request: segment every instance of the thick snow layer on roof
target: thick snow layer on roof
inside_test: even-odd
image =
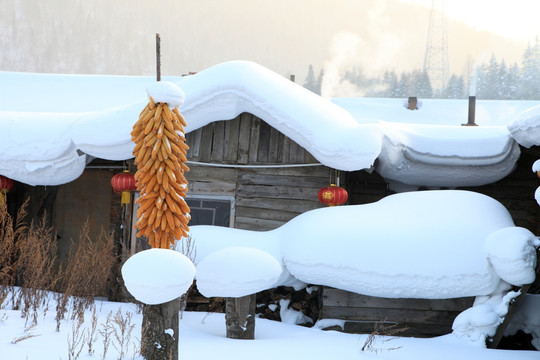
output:
[[[466,121],[463,111],[468,101],[448,100],[424,100],[422,108],[416,111],[405,110],[402,99],[337,99],[334,103],[317,95],[257,64],[245,61],[231,61],[214,66],[189,77],[171,77],[163,79],[181,88],[185,94],[185,102],[180,109],[188,124],[187,133],[214,121],[232,119],[244,111],[256,115],[304,147],[325,166],[348,171],[369,168],[375,164],[375,169],[391,183],[412,186],[444,187],[481,185],[499,180],[511,172],[520,150],[504,124],[515,117],[531,102],[479,102],[477,109],[478,128],[459,126]],[[0,97],[3,101],[0,105],[0,174],[31,185],[58,185],[78,178],[91,156],[117,161],[131,158],[133,145],[129,132],[147,101],[147,87],[156,82],[150,77],[33,74],[0,72]],[[510,125],[511,133],[520,141],[536,123],[534,112]],[[160,94],[180,104],[184,98],[160,89]],[[399,126],[391,123],[408,123]]]
[[[0,173],[15,180],[32,185],[56,185],[69,182],[77,178],[83,171],[88,159],[86,155],[112,160],[124,160],[132,157],[133,144],[131,140],[130,130],[148,100],[146,93],[147,86],[156,82],[153,77],[39,74],[0,72],[0,96],[3,100],[0,105]],[[177,81],[181,78],[167,77],[163,80]]]
[[[360,124],[344,109],[275,73],[255,63],[243,61],[233,61],[217,65],[187,78],[181,85],[186,94],[186,102],[182,112],[188,123],[187,132],[194,130],[216,120],[231,119],[243,112],[249,112],[259,117],[306,149],[316,158],[325,165],[343,170],[356,170],[370,167],[380,152],[381,146],[381,134],[378,127],[370,124]]]
[[[275,230],[262,232],[207,226],[191,226],[191,232],[200,263],[214,251],[232,246],[241,246],[262,249],[272,254],[291,274],[304,283],[330,286],[368,295],[393,298],[428,298],[435,299],[487,295],[499,289],[504,280],[520,286],[524,279],[529,280],[534,265],[530,255],[540,243],[526,229],[516,228],[507,210],[492,198],[474,192],[447,190],[434,190],[393,195],[371,204],[318,209],[302,214]],[[497,250],[499,242],[503,242],[505,255]]]
[[[395,98],[335,98],[331,101],[347,110],[359,123],[371,123],[388,122],[410,124],[437,125],[459,126],[468,122],[468,113],[469,101],[464,99],[419,99],[422,104],[419,110],[410,110],[406,109],[407,99]],[[487,100],[477,99],[475,103],[475,123],[481,127],[488,126],[506,126],[512,122],[523,112],[539,104],[539,101],[525,100]]]
[[[518,143],[526,147],[536,146],[540,145],[540,104],[523,112],[512,122],[508,126],[509,131]]]

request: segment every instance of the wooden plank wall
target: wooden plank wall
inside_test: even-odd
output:
[[[244,113],[232,120],[215,122],[187,134],[186,141],[190,148],[187,154],[188,161],[195,161],[203,164],[189,163],[190,171],[186,174],[189,190],[188,194],[230,196],[235,200],[234,227],[251,230],[270,230],[278,227],[299,214],[323,206],[317,199],[318,190],[329,183],[329,168],[322,166],[282,167],[242,167],[242,165],[257,166],[301,164],[318,164],[317,160],[308,152],[286,136],[251,114]],[[220,165],[230,165],[233,167],[220,167]]]
[[[186,142],[189,147],[187,158],[192,161],[219,163],[244,165],[251,164],[291,164],[314,163],[318,162],[312,155],[289,138],[260,119],[248,113],[243,113],[234,119],[226,121],[217,121],[186,134]]]
[[[405,329],[396,336],[432,337],[451,333],[453,320],[462,311],[472,306],[475,297],[439,300],[419,299],[399,299],[383,298],[367,296],[327,287],[321,287],[319,291],[320,319],[341,319],[346,320],[344,331],[351,333],[369,333],[373,332],[376,322],[383,322],[388,326],[397,323],[397,328]]]

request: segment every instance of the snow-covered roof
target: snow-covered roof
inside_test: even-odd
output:
[[[394,185],[445,187],[481,185],[499,180],[511,172],[520,153],[518,143],[526,146],[539,145],[540,137],[532,136],[540,131],[539,110],[522,111],[537,104],[533,102],[479,102],[477,109],[479,127],[462,127],[465,99],[457,105],[457,100],[424,100],[420,110],[410,111],[403,107],[403,100],[375,99],[325,99],[257,64],[245,61],[231,61],[214,66],[189,77],[169,77],[164,79],[179,85],[186,94],[185,102],[180,109],[188,124],[187,133],[214,121],[232,119],[244,111],[254,114],[295,141],[326,166],[347,171],[373,168]],[[0,72],[0,99],[0,174],[31,185],[55,185],[72,181],[81,174],[90,156],[113,160],[129,159],[134,145],[130,138],[130,130],[147,101],[146,88],[155,81],[153,77],[36,74]]]

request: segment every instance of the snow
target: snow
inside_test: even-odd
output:
[[[171,82],[167,81],[161,81],[150,84],[147,88],[147,92],[148,96],[152,98],[156,103],[166,103],[173,108],[181,106],[185,100],[185,95],[183,91],[175,84]]]
[[[266,251],[279,261],[285,272],[294,276],[282,276],[277,284],[290,284],[295,279],[307,284],[326,285],[367,295],[392,298],[423,298],[438,299],[490,295],[500,286],[501,282],[519,286],[534,279],[535,249],[540,243],[527,229],[515,227],[510,214],[499,202],[482,194],[458,190],[432,190],[428,191],[402,193],[389,196],[375,203],[317,209],[302,214],[275,230],[260,232],[209,226],[192,226],[191,231],[200,263],[214,251],[234,246],[248,246]]]
[[[509,227],[491,233],[486,240],[485,245],[487,256],[498,276],[506,282],[519,286],[532,283],[535,278],[535,272],[537,260],[537,255],[535,249],[540,246],[540,240],[532,233],[526,229],[518,227]]]
[[[316,209],[302,214],[275,230],[262,232],[207,226],[192,226],[191,231],[200,263],[212,252],[211,247],[249,246],[270,252],[294,278],[304,283],[331,286],[367,295],[394,298],[404,297],[438,299],[491,294],[499,285],[501,278],[496,271],[506,275],[515,272],[508,280],[520,282],[528,277],[533,265],[529,256],[536,245],[523,229],[515,228],[509,213],[500,203],[489,197],[474,192],[453,190],[433,190],[395,194],[371,204]],[[516,252],[522,256],[498,258],[495,249],[490,259],[483,248],[490,234],[508,227],[506,234],[509,248],[517,247]],[[281,276],[281,281],[291,282],[290,277]]]
[[[156,248],[142,251],[132,256],[126,261],[122,267],[122,274],[126,288],[136,299],[146,304],[154,305],[168,302],[177,298],[184,294],[189,288],[193,282],[195,274],[195,267],[191,261],[183,254],[175,250],[161,249]]]
[[[512,171],[519,156],[518,142],[524,146],[538,139],[538,110],[530,109],[538,102],[516,101],[477,101],[477,127],[461,127],[466,120],[467,100],[445,100],[423,99],[421,109],[413,111],[403,109],[403,99],[336,99],[332,102],[255,63],[246,61],[230,61],[216,65],[190,76],[165,78],[160,87],[154,89],[156,82],[150,77],[35,74],[0,72],[1,90],[0,121],[3,131],[0,135],[0,174],[30,185],[59,185],[76,179],[93,156],[110,160],[124,160],[132,157],[133,144],[130,137],[130,130],[147,101],[145,90],[154,97],[180,105],[186,97],[181,111],[188,124],[187,133],[214,121],[230,119],[245,111],[256,115],[306,149],[321,163],[332,168],[350,171],[374,167],[390,184],[393,189],[411,190],[420,186],[437,187],[478,186],[500,180]]]
[[[184,312],[179,322],[179,357],[183,359],[215,359],[230,360],[237,359],[239,354],[244,358],[267,360],[316,359],[372,359],[389,360],[394,359],[407,360],[430,359],[450,360],[459,359],[492,360],[527,360],[538,359],[538,351],[524,351],[492,350],[475,346],[452,335],[428,339],[403,338],[395,337],[388,342],[389,337],[377,337],[372,350],[360,351],[369,335],[357,335],[323,330],[256,318],[255,340],[243,341],[226,338],[224,314],[214,313]],[[9,307],[0,310],[0,351],[3,359],[18,360],[49,360],[68,359],[68,339],[73,337],[72,329],[78,321],[62,320],[60,332],[56,332],[55,311],[49,311],[40,316],[37,326],[25,332],[25,323],[18,310],[13,310]],[[106,302],[96,301],[97,329],[103,330],[109,314],[119,314],[125,319],[127,314],[132,314],[131,324],[135,326],[128,343],[129,348],[124,359],[142,360],[135,350],[139,344],[141,333],[142,314],[135,304]],[[87,342],[82,343],[81,359],[94,360],[102,359],[103,351],[103,335],[96,331],[94,345],[94,354],[88,354]],[[104,360],[115,360],[121,358],[118,341],[113,337]],[[81,331],[90,331],[92,311],[86,311]],[[29,333],[35,336],[12,344],[14,339]],[[120,331],[119,325],[113,322],[108,324]],[[51,305],[55,303],[51,295]]]
[[[305,315],[300,311],[290,308],[289,309],[290,300],[281,299],[279,303],[280,309],[280,316],[281,322],[289,324],[303,324],[312,323],[313,321],[311,318]]]
[[[215,251],[198,263],[196,269],[197,288],[205,297],[240,297],[250,295],[273,287],[279,279],[282,272],[281,264],[270,254],[260,249],[244,247],[230,247]]]
[[[394,298],[426,298],[437,299],[490,294],[497,286],[500,280],[493,270],[483,252],[484,243],[488,235],[502,227],[513,226],[512,218],[501,204],[489,197],[472,192],[443,190],[405,193],[393,195],[371,204],[318,209],[300,215],[282,227],[283,251],[284,262],[290,273],[306,283],[327,285],[367,295]],[[359,231],[351,231],[355,227]]]
[[[513,121],[508,125],[508,129],[517,142],[521,145],[528,148],[532,146],[536,146],[540,145],[540,105],[535,106],[524,111]]]
[[[536,252],[540,242],[529,230],[515,226],[509,213],[499,202],[482,194],[459,190],[430,190],[390,195],[375,203],[316,209],[299,215],[277,229],[263,232],[208,226],[191,226],[191,235],[199,255],[198,268],[204,270],[203,282],[211,282],[210,289],[217,289],[212,295],[226,294],[228,283],[235,292],[238,274],[243,270],[249,282],[253,282],[250,272],[260,273],[259,255],[243,260],[241,251],[231,254],[230,246],[239,246],[266,249],[265,256],[273,255],[291,276],[279,278],[290,283],[295,279],[305,284],[325,285],[365,295],[389,298],[445,299],[474,296],[476,300],[474,306],[460,314],[453,327],[456,336],[475,343],[484,343],[487,336],[492,336],[498,325],[504,320],[510,300],[518,294],[510,290],[512,285],[519,286],[533,282],[535,278]],[[282,321],[298,324],[308,320],[294,309],[288,309],[288,303],[280,302]],[[268,288],[270,281],[264,280],[260,288]],[[273,286],[285,285],[278,280]]]

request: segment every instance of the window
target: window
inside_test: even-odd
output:
[[[186,201],[191,210],[191,218],[188,226],[195,225],[212,225],[228,227],[232,227],[232,221],[233,203],[232,198],[205,196],[200,196],[195,195],[186,197]]]

